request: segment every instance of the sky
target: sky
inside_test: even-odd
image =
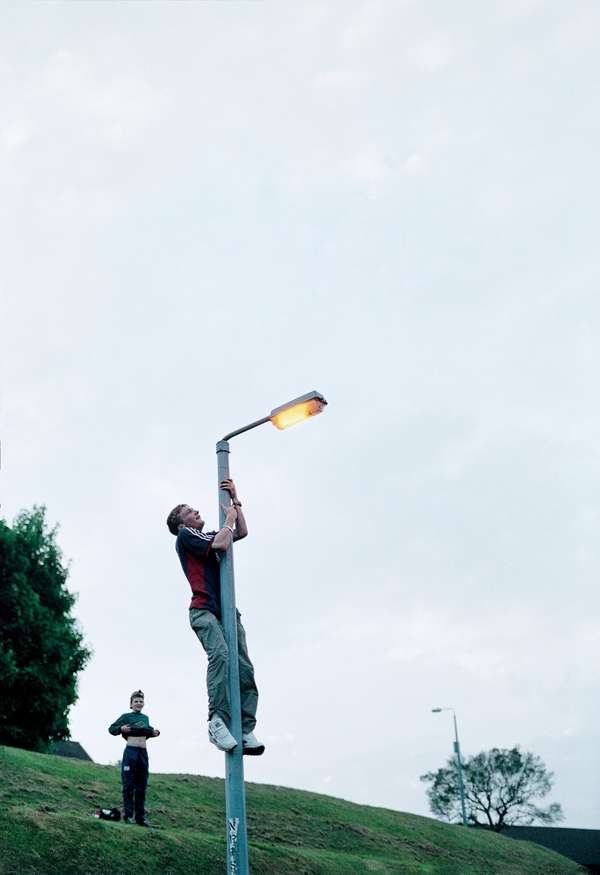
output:
[[[556,777],[550,800],[562,803],[566,827],[599,827],[600,467],[598,251],[600,8],[594,1],[425,2],[94,2],[84,2],[4,2],[0,44],[0,165],[2,441],[1,514],[10,522],[21,509],[43,504],[70,568],[69,587],[78,597],[74,611],[93,656],[79,679],[79,697],[70,714],[71,733],[98,763],[117,762],[123,745],[106,731],[138,687],[146,693],[146,711],[162,735],[150,743],[151,771],[223,776],[223,756],[207,740],[204,652],[188,624],[189,590],[164,519],[180,501],[199,507],[210,529],[217,525],[216,440],[306,391],[318,389],[330,402],[322,416],[280,433],[269,424],[232,440],[230,462],[251,534],[235,547],[236,593],[261,694],[256,735],[268,746],[264,756],[245,761],[246,780],[300,788],[394,809],[429,814],[421,774],[443,766],[452,753],[452,714],[431,708],[455,708],[463,755],[516,744],[539,755]]]

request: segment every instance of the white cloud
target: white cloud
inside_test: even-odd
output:
[[[381,31],[385,8],[381,0],[368,0],[368,2],[363,2],[346,17],[341,31],[341,43],[344,49],[354,52],[364,50],[366,46],[374,44]]]
[[[406,49],[406,56],[410,64],[422,72],[436,72],[446,68],[455,60],[456,48],[454,41],[447,34],[434,34],[421,42]]]
[[[416,176],[425,173],[427,169],[427,162],[424,155],[421,153],[415,152],[406,158],[402,165],[402,172],[409,176]]]
[[[370,189],[376,189],[385,180],[389,173],[389,165],[376,148],[368,148],[356,153],[342,163],[342,174],[352,182]]]
[[[119,123],[105,126],[101,130],[102,135],[106,141],[114,145],[120,145],[127,141],[127,133],[125,127]]]
[[[34,135],[35,127],[31,122],[21,121],[16,121],[11,123],[5,124],[0,127],[0,150],[9,153],[17,151],[30,143]]]
[[[502,16],[513,18],[528,17],[542,9],[545,4],[546,0],[506,0],[496,8],[496,12]]]
[[[103,64],[101,59],[93,59],[80,53],[65,50],[55,53],[43,71],[43,81],[48,91],[65,100],[78,112],[99,122],[103,136],[113,142],[119,143],[126,139],[128,132],[136,130],[148,122],[160,118],[165,104],[165,97],[161,89],[154,87],[141,74],[117,71],[109,63]]]
[[[346,92],[352,94],[359,92],[372,80],[372,77],[367,71],[350,68],[339,68],[324,71],[318,74],[315,79],[316,88],[323,88],[332,91],[337,95],[341,92]]]

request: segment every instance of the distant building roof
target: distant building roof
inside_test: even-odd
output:
[[[51,743],[49,752],[52,754],[65,757],[75,758],[88,761],[93,762],[92,758],[87,753],[79,742],[68,740]]]
[[[534,826],[514,826],[503,829],[500,834],[513,839],[524,840],[536,843],[570,858],[594,871],[600,872],[600,830]]]

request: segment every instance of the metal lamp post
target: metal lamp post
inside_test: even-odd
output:
[[[239,679],[237,626],[233,558],[231,546],[221,558],[220,569],[222,624],[229,655],[229,689],[231,713],[230,731],[238,743],[233,750],[225,754],[226,770],[225,784],[227,849],[227,875],[249,875],[243,761],[243,752]],[[269,422],[281,430],[321,412],[328,403],[320,393],[312,391],[272,410],[270,415],[229,433],[216,444],[218,467],[218,483],[229,478],[229,440],[233,437]],[[219,487],[219,520],[221,529],[225,521],[225,512],[223,508],[230,495]]]
[[[463,772],[463,766],[461,757],[459,739],[458,734],[456,714],[453,708],[444,708],[438,707],[432,709],[432,713],[439,713],[443,711],[452,711],[454,724],[455,738],[453,745],[456,757],[456,764],[459,782],[459,788],[463,825],[468,826],[467,821],[465,803]]]

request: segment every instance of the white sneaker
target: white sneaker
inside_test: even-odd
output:
[[[216,713],[210,721],[208,725],[208,729],[209,739],[216,747],[222,751],[227,752],[233,749],[237,744],[235,739],[220,716]]]
[[[263,754],[265,749],[264,745],[256,739],[253,732],[243,733],[243,755],[251,755],[258,756]]]

